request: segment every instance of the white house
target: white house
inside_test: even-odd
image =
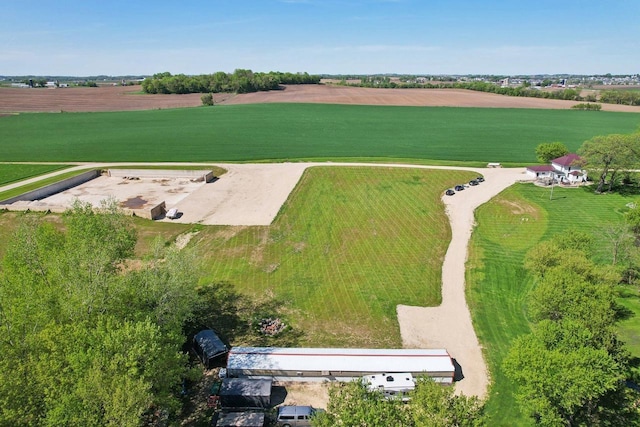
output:
[[[570,153],[566,155],[552,160],[550,165],[539,165],[527,167],[527,174],[530,176],[540,180],[550,179],[554,179],[561,183],[570,184],[578,184],[586,181],[587,176],[587,172],[581,168],[581,157],[574,153]]]
[[[586,181],[586,172],[580,167],[581,159],[577,154],[570,153],[566,155],[552,160],[551,165],[557,170],[556,175],[561,182],[577,183]]]

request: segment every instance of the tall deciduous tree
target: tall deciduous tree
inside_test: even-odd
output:
[[[590,171],[596,172],[599,176],[598,185],[596,192],[603,192],[607,177],[609,177],[609,191],[611,191],[619,172],[622,171],[636,168],[640,160],[640,133],[633,134],[613,134],[601,136],[597,136],[585,142],[579,150],[579,153],[583,159],[585,168]]]
[[[559,142],[553,142],[549,143],[543,143],[538,145],[536,149],[536,155],[539,161],[543,163],[547,163],[556,158],[561,157],[569,153],[568,149],[563,143]]]
[[[558,322],[546,320],[539,323],[531,334],[518,338],[505,359],[504,366],[506,374],[518,384],[517,397],[521,404],[539,425],[549,426],[608,425],[633,425],[637,420],[637,413],[632,405],[624,385],[625,369],[607,350],[599,346],[592,333],[581,324],[569,320]]]
[[[617,311],[614,288],[621,278],[612,267],[595,265],[584,251],[554,242],[563,242],[563,236],[557,236],[553,241],[545,242],[530,252],[525,265],[534,276],[537,282],[529,297],[529,312],[534,323],[533,332],[516,340],[504,362],[505,374],[518,384],[516,395],[522,406],[541,425],[635,425],[638,421],[638,413],[633,406],[631,397],[623,382],[629,372],[629,353],[617,337],[614,327]]]

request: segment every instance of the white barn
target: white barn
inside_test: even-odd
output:
[[[383,373],[409,373],[414,376],[427,375],[431,377],[437,382],[451,384],[454,378],[455,368],[451,357],[445,349],[355,349],[333,348],[283,348],[261,347],[233,347],[228,355],[227,368],[227,376],[243,378],[272,378],[277,381],[348,381],[368,375]]]

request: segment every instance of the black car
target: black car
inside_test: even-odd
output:
[[[481,176],[480,176],[475,179],[475,180],[479,182],[483,182],[486,180]]]
[[[455,194],[455,191],[453,189],[449,189],[444,193],[448,196],[451,196]]]
[[[457,191],[461,191],[465,189],[466,188],[462,185],[458,185],[454,187],[454,190]]]
[[[475,180],[470,180],[469,183],[470,186],[476,186],[480,183],[478,181],[474,179]]]

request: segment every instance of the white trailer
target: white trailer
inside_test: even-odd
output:
[[[415,389],[415,381],[413,375],[410,373],[384,373],[379,374],[363,376],[363,381],[371,391],[377,391],[381,393],[387,398],[398,398],[404,401],[409,400],[408,394]]]

